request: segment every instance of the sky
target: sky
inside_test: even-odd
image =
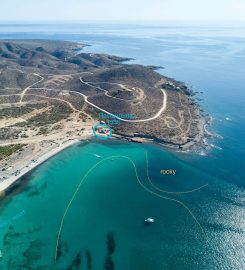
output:
[[[245,0],[0,0],[1,7],[0,10],[0,21],[91,21],[95,20],[102,21],[145,21],[186,20],[190,21],[194,20],[211,21],[224,21],[245,20]]]

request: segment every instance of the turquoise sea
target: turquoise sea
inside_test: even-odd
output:
[[[29,39],[35,38],[80,41],[92,45],[84,49],[88,52],[99,52],[135,58],[132,63],[163,66],[161,73],[185,82],[196,91],[204,92],[195,96],[205,112],[212,116],[213,120],[209,129],[217,136],[209,140],[210,148],[201,155],[196,153],[174,153],[153,145],[135,144],[109,140],[104,142],[93,140],[75,145],[52,158],[24,178],[20,187],[8,195],[0,204],[0,269],[56,269],[60,270],[75,269],[156,270],[231,270],[245,270],[245,177],[244,169],[245,147],[243,142],[245,135],[245,78],[244,74],[245,60],[245,25],[192,25],[188,24],[140,25],[81,24],[71,25],[19,25],[0,25],[0,38]],[[162,175],[159,170],[172,169],[177,171],[176,175]],[[156,220],[152,226],[145,226],[144,219],[151,216]]]

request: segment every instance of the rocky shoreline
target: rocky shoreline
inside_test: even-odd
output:
[[[166,149],[172,150],[180,152],[196,152],[198,153],[204,150],[208,147],[207,140],[209,138],[213,135],[208,132],[207,133],[205,126],[209,124],[207,119],[203,118],[202,120],[203,130],[200,134],[197,135],[195,139],[184,144],[176,144],[169,142],[157,139],[153,137],[147,137],[143,135],[141,136],[129,136],[117,134],[113,134],[112,138],[130,142],[137,143],[152,143],[162,147]]]
[[[214,136],[207,128],[211,123],[211,117],[208,115],[204,115],[203,111],[197,101],[193,99],[193,97],[196,93],[191,90],[187,88],[187,90],[192,97],[194,103],[197,107],[197,109],[200,114],[199,122],[198,127],[199,132],[194,138],[194,139],[187,142],[183,144],[170,142],[156,138],[154,135],[150,136],[147,136],[143,134],[130,135],[120,134],[120,132],[113,134],[113,138],[125,141],[137,143],[152,143],[167,149],[180,152],[191,152],[202,153],[210,146],[207,142],[208,139]]]

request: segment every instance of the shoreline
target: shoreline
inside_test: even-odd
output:
[[[207,126],[210,124],[208,118],[206,117],[201,116],[200,119],[198,126],[199,126],[199,131],[194,138],[190,141],[183,144],[173,144],[159,140],[157,140],[153,137],[137,136],[130,136],[119,134],[113,134],[112,137],[113,139],[136,143],[150,143],[163,148],[170,151],[183,152],[183,153],[188,152],[198,152],[197,149],[204,150],[205,150],[207,145],[206,140],[208,138],[212,136],[212,134],[207,130]]]
[[[198,140],[195,141],[195,139],[183,145],[172,145],[168,143],[161,142],[156,141],[152,138],[140,137],[131,137],[125,136],[118,134],[113,134],[112,138],[116,140],[137,143],[147,143],[145,144],[151,143],[159,147],[162,147],[168,151],[185,152],[191,152],[191,148],[192,150],[194,146],[195,148],[193,152],[197,152],[195,149],[199,147],[203,149],[204,148],[204,140],[208,137],[210,137],[210,133],[205,129],[209,123],[207,119],[203,117],[200,123],[200,132],[197,134]],[[14,175],[4,180],[0,184],[0,198],[5,195],[5,192],[10,188],[24,176],[52,157],[82,140],[77,138],[75,139],[71,139],[67,142],[62,144],[48,152],[45,153],[36,159],[35,163],[33,163],[27,166],[25,165],[22,169],[21,173],[17,175]],[[85,139],[91,139],[91,135],[89,137]],[[37,157],[33,156],[33,160]]]
[[[178,144],[171,144],[167,142],[157,141],[153,138],[143,137],[145,136],[139,137],[133,137],[122,135],[117,133],[113,134],[112,138],[116,140],[120,140],[128,142],[139,143],[147,143],[145,144],[151,143],[159,147],[162,147],[168,151],[185,152],[196,152],[196,153],[206,149],[207,145],[206,138],[211,137],[211,133],[207,129],[207,127],[210,123],[207,117],[201,116],[199,123],[199,131],[197,135],[196,135],[194,139],[182,145]],[[10,188],[24,176],[43,163],[49,159],[62,151],[67,148],[79,142],[82,138],[76,138],[70,139],[68,141],[60,143],[60,145],[54,148],[47,152],[45,152],[41,155],[37,157],[33,154],[31,163],[29,159],[29,164],[25,164],[17,171],[21,172],[17,175],[12,175],[5,179],[0,182],[0,198],[5,195],[5,192]],[[82,139],[91,139],[91,135],[87,137]]]
[[[20,174],[16,175],[14,175],[4,180],[0,183],[0,197],[5,195],[5,192],[11,187],[25,175],[30,172],[37,167],[49,159],[62,151],[67,148],[79,142],[81,140],[77,139],[73,139],[75,140],[70,140],[62,145],[60,145],[52,150],[43,154],[43,155],[37,158],[35,163],[33,163],[30,165],[23,167],[23,168]],[[36,156],[32,157],[35,158],[35,157]]]

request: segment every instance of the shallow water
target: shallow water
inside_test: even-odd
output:
[[[24,210],[26,213],[1,230],[1,248],[3,256],[2,262],[6,270],[12,257],[12,269],[60,269],[68,269],[77,253],[81,252],[83,268],[86,263],[86,250],[90,252],[92,260],[93,269],[103,269],[107,255],[107,235],[112,234],[115,241],[115,252],[111,257],[116,269],[166,269],[170,266],[174,269],[211,269],[211,266],[218,265],[219,254],[227,255],[226,259],[223,258],[223,265],[232,268],[241,267],[240,261],[230,262],[227,258],[231,252],[224,243],[233,237],[234,250],[238,257],[243,251],[239,236],[245,232],[234,229],[234,217],[238,218],[242,212],[242,205],[236,204],[229,206],[227,201],[222,201],[222,195],[217,193],[216,189],[220,182],[204,173],[181,161],[162,149],[154,146],[112,142],[103,144],[96,142],[86,144],[76,145],[64,151],[41,166],[32,173],[30,179],[20,192],[13,197],[8,198],[1,207],[1,220],[7,220]],[[83,181],[68,209],[61,231],[58,251],[62,251],[55,265],[54,261],[56,250],[57,238],[63,214],[81,181]],[[161,175],[159,170],[171,168],[177,171],[176,175]],[[165,192],[181,192],[195,189],[206,184],[209,184],[198,191],[184,194],[171,194]],[[152,215],[156,221],[152,226],[145,226],[144,219]],[[146,152],[148,161],[148,173],[154,187],[150,184],[147,174]],[[101,155],[100,159],[94,155]],[[84,178],[89,169],[89,174]]]
[[[116,269],[138,270],[159,269],[245,269],[244,235],[245,231],[244,210],[244,165],[245,149],[243,141],[245,133],[245,101],[243,68],[245,64],[245,36],[244,26],[187,26],[179,27],[175,25],[155,26],[143,26],[80,25],[63,27],[52,25],[0,26],[0,38],[43,38],[82,41],[94,45],[84,50],[91,52],[100,52],[135,58],[134,63],[165,66],[160,72],[188,83],[195,90],[204,92],[197,95],[205,111],[214,118],[210,129],[223,137],[210,140],[212,144],[219,147],[208,150],[205,156],[167,152],[155,146],[109,142],[95,142],[73,146],[59,154],[35,170],[19,191],[2,201],[0,216],[0,249],[2,253],[2,269],[8,269],[12,259],[12,269],[68,269],[76,255],[81,251],[82,261],[82,269],[86,269],[86,249],[91,253],[92,269],[103,269],[108,254],[107,235],[114,235],[109,239],[110,247],[115,240],[115,251],[111,257]],[[140,183],[137,179],[134,168],[129,159],[118,157],[101,162],[85,179],[65,217],[61,233],[61,246],[62,255],[54,265],[55,248],[61,219],[68,204],[78,185],[88,170],[103,158],[114,156],[127,156],[135,163]],[[173,195],[159,190],[180,192],[205,185],[209,185],[196,192]],[[176,175],[160,175],[160,169],[177,169]],[[147,177],[145,152],[148,152],[149,168],[149,175],[155,187],[151,185]],[[152,215],[156,221],[152,226],[144,226],[144,219]],[[171,198],[183,202],[185,206],[178,202],[168,200]]]

